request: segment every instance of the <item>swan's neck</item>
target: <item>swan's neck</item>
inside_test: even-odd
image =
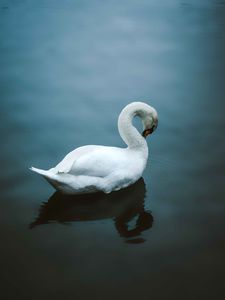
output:
[[[119,116],[118,123],[118,129],[121,137],[126,144],[127,144],[128,148],[135,150],[139,150],[146,153],[146,156],[148,152],[148,148],[147,143],[145,139],[133,125],[132,122],[133,118],[137,115],[141,117],[138,107],[137,108],[134,104],[133,106],[128,106],[123,109]]]

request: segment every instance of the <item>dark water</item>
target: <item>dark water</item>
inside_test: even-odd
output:
[[[224,159],[225,101],[225,1],[175,0],[159,2],[155,0],[95,1],[26,1],[0,0],[0,40],[1,90],[0,94],[1,174],[0,226],[1,242],[0,249],[1,299],[209,299],[225,299],[225,164]],[[123,145],[117,131],[117,118],[121,109],[132,100],[144,100],[155,107],[159,114],[159,128],[149,139],[150,159],[142,181],[126,190],[106,196],[101,194],[73,199],[59,195],[41,178],[29,172],[28,168],[32,165],[42,168],[54,166],[68,151],[85,144]]]

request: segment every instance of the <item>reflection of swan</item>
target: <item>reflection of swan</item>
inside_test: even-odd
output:
[[[144,230],[151,228],[153,221],[152,215],[144,209],[145,184],[142,178],[139,181],[127,188],[120,191],[111,193],[112,194],[97,193],[82,195],[74,195],[72,196],[64,195],[58,192],[54,193],[47,202],[42,205],[39,212],[39,215],[35,221],[30,224],[30,228],[33,228],[38,225],[45,224],[56,221],[60,223],[66,223],[76,221],[81,221],[100,220],[108,218],[114,219],[116,228],[121,236],[127,238],[137,238],[131,242],[141,242],[145,240],[138,238]],[[128,229],[130,221],[137,218],[136,224],[133,229]]]
[[[133,102],[125,107],[120,114],[118,121],[118,127],[120,135],[128,147],[124,148],[90,145],[78,148],[71,152],[55,167],[46,171],[31,167],[31,170],[41,175],[58,190],[64,193],[69,194],[87,193],[97,191],[101,191],[108,193],[122,189],[134,183],[141,177],[146,165],[148,156],[148,147],[145,138],[155,130],[158,120],[157,113],[153,107],[141,102]],[[134,116],[139,116],[143,124],[143,131],[142,136],[132,124],[132,120]]]

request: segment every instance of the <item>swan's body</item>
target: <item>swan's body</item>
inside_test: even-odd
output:
[[[55,167],[46,171],[31,167],[31,170],[41,175],[58,190],[64,193],[69,194],[87,193],[91,192],[102,191],[108,193],[127,187],[137,181],[142,175],[147,163],[148,155],[148,146],[145,138],[149,134],[157,127],[157,113],[153,107],[141,102],[133,102],[125,107],[120,114],[118,121],[118,127],[120,135],[128,147],[125,148],[91,145],[80,147],[67,154],[63,160]],[[142,136],[132,124],[132,118],[137,115],[142,119],[144,130]]]

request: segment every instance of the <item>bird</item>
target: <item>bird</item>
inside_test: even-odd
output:
[[[48,170],[44,170],[33,167],[29,169],[41,175],[57,190],[64,194],[82,194],[98,192],[102,192],[107,194],[128,187],[140,179],[147,164],[148,156],[148,147],[146,139],[148,135],[152,134],[158,126],[158,115],[156,109],[144,102],[132,102],[123,108],[118,118],[118,130],[121,137],[127,146],[123,148],[119,147],[115,147],[98,145],[88,145],[79,147],[69,153],[54,167]],[[143,130],[142,134],[138,131],[132,123],[132,119],[137,116],[141,119],[143,126]]]

